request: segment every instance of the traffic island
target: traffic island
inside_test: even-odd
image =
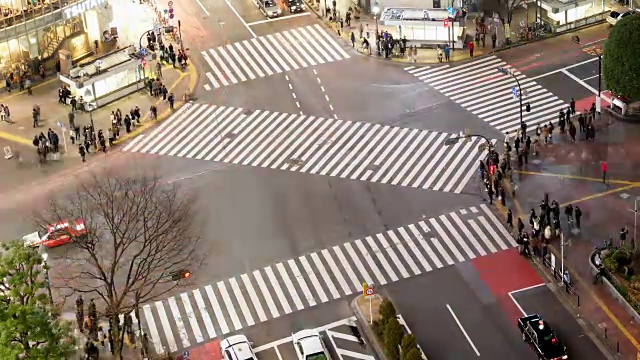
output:
[[[397,313],[395,307],[389,299],[376,294],[371,296],[359,295],[351,304],[359,323],[359,327],[364,328],[364,333],[372,348],[378,357],[383,360],[417,360],[426,359],[409,329],[401,315]]]

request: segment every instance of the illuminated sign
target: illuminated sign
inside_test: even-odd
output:
[[[106,0],[86,0],[70,6],[63,9],[63,15],[64,19],[69,19],[77,16],[82,14],[87,11],[106,3]]]

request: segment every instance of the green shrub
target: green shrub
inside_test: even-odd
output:
[[[371,326],[374,333],[379,342],[384,342],[384,334],[383,329],[379,320],[374,320]]]
[[[389,319],[384,327],[384,341],[385,351],[389,360],[399,360],[399,347],[401,343],[402,339],[404,335],[402,328],[397,318],[393,317]]]
[[[410,359],[408,357],[413,350],[417,350],[418,348],[416,339],[414,335],[412,334],[408,334],[403,337],[401,342],[402,356],[402,360],[406,360]]]
[[[380,307],[379,311],[381,318],[381,324],[384,328],[384,326],[389,319],[393,318],[395,319],[397,314],[396,310],[392,302],[388,299],[384,299],[381,304]]]
[[[420,350],[417,348],[415,348],[413,349],[405,355],[404,354],[403,360],[420,360],[422,359]]]

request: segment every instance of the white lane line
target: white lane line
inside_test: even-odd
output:
[[[579,79],[579,78],[568,71],[564,69],[561,72],[565,74],[587,89],[593,93],[597,95],[598,91],[582,80]],[[601,98],[610,103],[611,103],[611,99],[609,97],[601,95]]]
[[[203,298],[199,289],[195,289],[197,290],[193,290],[194,297],[197,305],[199,309],[206,327],[207,331],[209,335],[209,339],[216,337],[216,333],[208,311]]]
[[[508,293],[509,296],[516,306],[525,317],[527,314],[521,306],[516,300],[514,296],[515,293],[521,292],[547,285],[544,283],[540,283],[542,284],[535,285],[520,289],[515,290]]]
[[[252,36],[253,38],[257,38],[257,36],[253,30],[251,28],[244,20],[239,14],[236,9],[232,6],[229,0],[225,0],[225,3],[229,6],[232,11],[237,17],[249,32]]]
[[[460,329],[463,334],[473,349],[477,356],[480,356],[480,354],[473,342],[460,322],[456,315],[448,303],[446,306],[448,310]]]
[[[254,276],[263,295],[263,297],[267,303],[267,305],[273,318],[276,318],[280,316],[274,301],[268,290],[267,285],[258,269],[252,273]]]
[[[204,338],[202,334],[195,314],[192,307],[187,293],[180,294],[182,303],[193,331],[193,333],[196,339],[196,343],[200,343],[204,341]]]
[[[183,347],[187,348],[191,346],[186,328],[185,327],[176,301],[174,297],[169,297],[168,302],[171,312],[173,315],[173,319],[176,326],[178,330],[178,333],[181,339]]]
[[[232,277],[229,281],[231,285],[232,290],[236,298],[237,302],[240,306],[242,314],[243,314],[248,326],[251,326],[255,324],[255,322],[247,304],[241,289],[236,279]]]
[[[267,317],[259,300],[258,296],[248,275],[249,274],[242,274],[241,278],[251,300],[258,315],[261,323],[267,321]]]
[[[211,285],[207,285],[205,288],[205,291],[208,297],[214,311],[216,319],[223,335],[230,332],[230,330],[227,324],[220,305],[214,293]]]
[[[530,80],[534,80],[551,75],[576,67],[595,61],[599,60],[596,56],[595,58],[589,59],[585,61],[578,63],[559,69],[555,70],[533,77],[529,78]]]
[[[309,16],[311,13],[306,12],[304,13],[294,14],[286,16],[275,18],[264,20],[257,21],[249,23],[245,25],[252,26],[278,21],[285,20],[293,18],[305,16]]]
[[[581,80],[584,81],[590,80],[596,78],[600,76],[601,75],[597,74],[583,79]]]
[[[221,281],[217,283],[218,290],[221,296],[226,307],[228,313],[231,318],[234,327],[236,331],[242,329],[242,325],[233,305],[233,303],[224,282]]]
[[[207,16],[210,16],[210,14],[206,8],[204,6],[200,0],[196,0],[196,1],[198,4],[200,6]]]
[[[143,309],[145,316],[146,321],[148,325],[149,330],[153,344],[156,353],[161,353],[164,351],[156,325],[150,305],[143,305]]]

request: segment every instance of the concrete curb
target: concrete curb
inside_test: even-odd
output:
[[[608,107],[604,107],[604,110],[612,117],[622,122],[636,124],[640,124],[640,115],[628,116],[624,116],[615,111]]]
[[[387,360],[386,356],[379,343],[377,338],[374,333],[362,310],[357,303],[358,299],[362,298],[364,295],[359,295],[351,301],[350,306],[354,312],[360,326],[358,327],[364,331],[362,333],[365,338],[367,342],[371,347],[376,355],[380,360]],[[380,295],[376,294],[375,297],[382,299]]]
[[[602,282],[605,286],[607,291],[616,301],[622,305],[626,313],[631,316],[636,323],[640,323],[640,315],[626,299],[621,295],[613,284],[606,277],[602,277]],[[595,277],[595,275],[599,272],[594,263],[595,254],[598,252],[595,249],[590,255],[588,261],[591,270],[591,274]]]

